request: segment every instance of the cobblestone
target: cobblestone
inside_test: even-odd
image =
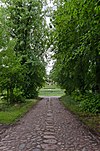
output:
[[[65,110],[65,109],[59,101],[58,98],[54,98],[52,97],[50,98],[45,98],[40,101],[36,106],[35,108],[31,109],[29,113],[28,113],[14,126],[12,126],[6,129],[3,134],[1,132],[0,151],[100,151],[100,142],[97,137],[87,130],[80,121],[77,120],[69,111]]]

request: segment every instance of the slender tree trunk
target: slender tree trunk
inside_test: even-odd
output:
[[[10,98],[9,93],[9,88],[7,88],[7,103],[9,103],[9,96]]]
[[[79,88],[82,94],[83,93],[85,92],[84,86],[85,87],[84,77],[85,79],[84,74],[84,69],[83,60],[83,56],[81,56],[80,59],[79,72],[79,78],[78,76],[79,80],[78,78],[79,82]]]
[[[9,97],[10,101],[9,99],[10,103],[13,103],[14,99],[13,90],[14,89],[13,86],[13,81],[14,83],[13,78],[12,79],[11,77],[10,82],[9,95]]]
[[[14,99],[13,94],[13,88],[11,86],[10,91],[10,103],[13,103],[14,100],[12,99]]]
[[[99,94],[100,92],[100,55],[98,49],[96,52],[96,90]]]

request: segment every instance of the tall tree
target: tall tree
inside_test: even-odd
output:
[[[20,58],[19,61],[20,67],[24,70],[21,74],[23,80],[20,82],[20,86],[21,90],[22,91],[24,96],[28,98],[35,97],[38,95],[38,91],[41,86],[42,88],[43,82],[44,84],[45,71],[44,52],[45,54],[46,38],[46,22],[44,16],[43,8],[43,4],[42,1],[38,0],[33,1],[31,0],[15,0],[17,1],[11,0],[2,0],[2,7],[0,7],[1,11],[0,12],[5,14],[5,16],[4,23],[2,20],[2,25],[3,27],[5,23],[7,32],[5,34],[4,39],[5,41],[7,36],[8,40],[8,41],[3,48],[3,52],[6,51],[7,46],[12,56],[16,54],[16,59]],[[15,41],[15,44],[13,48],[12,46],[13,52],[12,50],[11,52],[9,47],[8,47],[10,41]],[[12,82],[12,86],[16,80],[15,77]],[[13,91],[16,86],[14,85],[12,89],[13,89]],[[2,58],[3,60],[3,53],[1,53]],[[3,41],[3,36],[1,39],[2,43]],[[9,58],[9,62],[11,61]],[[11,74],[9,74],[10,78]],[[17,61],[16,64],[17,66]],[[14,68],[14,63],[13,66]],[[18,74],[17,72],[16,75]]]
[[[100,92],[100,71],[100,40],[100,33],[99,29],[100,27],[99,23],[100,21],[99,14],[100,16],[99,5],[100,1],[84,1],[74,0],[66,1],[62,0],[58,6],[57,10],[54,13],[54,15],[52,19],[53,20],[54,28],[54,33],[56,41],[56,49],[54,57],[57,59],[56,64],[54,67],[55,75],[59,78],[55,78],[61,86],[66,89],[69,93],[77,89],[81,91],[83,93],[87,90],[89,90],[95,87],[96,91]]]

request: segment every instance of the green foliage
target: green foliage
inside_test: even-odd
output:
[[[79,104],[79,106],[80,110],[85,112],[92,113],[97,114],[95,113],[100,113],[100,102],[99,104],[100,98],[100,94],[95,93],[91,93],[89,92],[84,94],[84,95],[80,93],[78,92],[80,91],[74,91],[71,96],[72,96],[72,97],[75,101],[76,102],[80,103]]]
[[[97,103],[95,108],[94,106],[95,111],[93,111],[93,103],[92,106],[91,110],[90,107],[91,105],[88,105],[88,103],[92,104],[90,103],[91,101],[91,99],[89,99],[89,95],[90,97],[90,98],[94,99],[94,96],[91,94],[87,94],[87,96],[83,96],[83,100],[81,100],[81,102],[80,101],[74,100],[75,99],[70,96],[66,95],[62,97],[60,98],[62,99],[60,99],[62,103],[63,103],[65,107],[75,115],[77,115],[75,116],[79,118],[77,119],[79,119],[86,125],[91,129],[96,132],[100,132],[100,114],[95,114],[97,113],[96,112],[98,113],[97,108]],[[83,104],[80,108],[80,104],[87,98],[89,101],[86,105],[85,110],[83,108]],[[75,97],[75,94],[77,98],[77,93],[79,97],[79,93],[77,92],[76,92],[72,95]],[[98,101],[100,100],[100,95],[96,95],[95,98],[96,100],[96,96],[99,100]],[[100,109],[100,105],[98,102],[98,106]],[[89,106],[89,110],[87,109]],[[95,105],[95,102],[94,103]]]
[[[20,103],[25,102],[25,97],[23,96],[23,92],[18,88],[14,88],[13,93],[14,97],[13,95],[14,101],[14,103]]]
[[[77,113],[77,114],[81,112],[79,105],[79,102],[75,100],[70,96],[69,95],[65,95],[60,98],[60,99],[66,108],[73,112]]]
[[[13,101],[15,101],[13,92],[14,88],[18,88],[21,87],[20,84],[23,79],[22,75],[23,71],[23,70],[20,63],[20,58],[17,58],[13,49],[15,45],[15,41],[11,40],[10,40],[7,46],[6,50],[2,51],[1,50],[0,56],[1,60],[0,61],[0,85],[1,91],[7,90],[6,91],[8,92],[6,93],[7,95],[6,97],[8,102],[13,103]]]
[[[38,92],[44,83],[45,79],[45,69],[44,54],[46,46],[47,34],[47,30],[45,21],[44,17],[43,6],[43,1],[34,0],[36,1],[28,0],[23,1],[21,0],[14,1],[14,0],[5,1],[7,0],[2,0],[3,5],[1,6],[0,7],[0,26],[1,24],[0,33],[0,86],[1,96],[5,95],[4,100],[6,98],[9,103],[22,102],[27,98],[34,98],[38,96]]]
[[[51,73],[51,76],[55,82],[57,82],[61,87],[65,89],[66,94],[70,94],[75,93],[74,96],[75,100],[80,101],[82,105],[80,105],[83,110],[96,113],[99,112],[98,100],[100,100],[96,98],[96,93],[100,94],[100,29],[100,24],[99,26],[100,19],[99,14],[100,16],[100,2],[95,0],[91,1],[76,0],[64,1],[66,0],[61,0],[60,2],[56,1],[54,2],[58,4],[57,6],[57,10],[55,10],[53,15],[52,18],[52,23],[54,27],[54,31],[52,35],[52,36],[55,40],[54,45],[55,46],[54,51],[54,56],[53,56],[56,60],[55,64]],[[90,92],[92,92],[91,96],[89,99],[90,94],[86,94]]]
[[[99,55],[100,49],[100,33],[99,26],[98,22],[100,21],[99,14],[99,2],[95,1],[86,1],[72,0],[70,1],[61,1],[58,6],[57,11],[54,12],[54,15],[52,19],[53,20],[52,22],[54,26],[54,30],[53,37],[54,35],[56,42],[55,40],[54,46],[55,44],[55,52],[54,57],[56,61],[53,71],[54,78],[61,86],[62,87],[66,89],[66,92],[70,93],[77,89],[83,93],[87,90],[91,90],[94,85],[98,87],[99,91],[100,91],[100,83],[99,79],[100,75],[100,53]]]
[[[79,91],[76,91],[72,92],[71,96],[76,102],[80,102],[83,98],[83,96]]]
[[[81,110],[89,113],[95,113],[93,114],[100,113],[100,94],[94,94],[94,95],[90,93],[90,94],[83,96],[83,98],[80,103],[80,106]]]

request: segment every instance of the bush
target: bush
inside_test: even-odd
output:
[[[13,92],[14,98],[13,102],[14,101],[13,103],[20,103],[25,102],[25,96],[24,98],[23,93],[19,88],[15,88]]]
[[[100,112],[100,94],[94,93],[90,92],[92,93],[89,92],[84,94],[85,95],[82,94],[78,91],[74,91],[71,96],[72,96],[72,99],[76,100],[74,101],[79,103],[80,110],[83,111],[95,114]]]
[[[80,108],[82,111],[91,112],[89,113],[94,113],[95,114],[100,112],[100,94],[91,94],[93,93],[85,95],[81,101],[80,102]]]
[[[79,92],[81,91],[75,90],[77,91],[72,92],[71,97],[72,95],[72,99],[74,99],[77,103],[77,101],[81,101],[83,99],[83,95]]]

